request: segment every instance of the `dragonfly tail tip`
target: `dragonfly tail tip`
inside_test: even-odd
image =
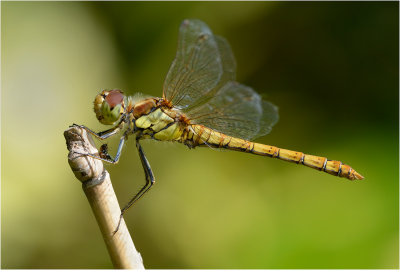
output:
[[[363,176],[357,172],[354,172],[354,180],[363,180],[364,178],[364,176]]]

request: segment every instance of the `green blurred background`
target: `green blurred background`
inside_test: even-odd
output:
[[[186,18],[197,18],[206,22],[215,33],[229,39],[238,63],[238,81],[250,86],[280,107],[280,120],[270,135],[260,138],[256,141],[344,161],[365,176],[365,181],[352,182],[300,166],[276,160],[241,153],[206,149],[189,150],[182,145],[149,141],[142,143],[158,181],[155,187],[124,216],[147,268],[399,268],[399,233],[399,105],[398,2],[58,2],[1,2],[2,99],[1,108],[1,185],[1,268],[112,268],[98,228],[80,185],[69,168],[63,132],[72,123],[84,124],[96,130],[103,130],[92,111],[92,100],[100,89],[121,88],[129,94],[140,92],[155,96],[161,96],[163,80],[175,55],[179,23]],[[123,153],[120,165],[107,166],[121,204],[125,204],[144,182],[143,172],[132,138]],[[116,145],[115,138],[110,144],[112,154]]]

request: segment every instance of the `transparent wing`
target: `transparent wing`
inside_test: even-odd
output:
[[[271,103],[262,100],[260,96],[251,88],[235,82],[236,63],[228,42],[222,37],[214,36],[206,24],[198,20],[186,20],[181,24],[179,36],[177,53],[165,80],[163,90],[163,97],[172,103],[174,107],[181,110],[191,119],[191,123],[203,125],[228,135],[246,139],[250,139],[267,134],[278,120],[278,108]]]
[[[217,43],[220,56],[221,59],[223,72],[219,81],[218,86],[222,86],[224,84],[228,81],[234,81],[236,78],[236,61],[230,46],[227,40],[224,38],[220,36],[214,36],[215,39]]]
[[[217,41],[206,24],[198,20],[186,20],[181,24],[180,28],[177,52],[176,56],[170,68],[165,80],[163,90],[163,97],[172,103],[176,107],[180,109],[186,108],[200,98],[204,94],[215,88],[223,75],[223,67]]]
[[[191,123],[203,125],[228,135],[250,140],[251,139],[268,134],[271,130],[273,125],[279,120],[278,112],[278,108],[270,102],[264,101],[261,98],[252,88],[235,82],[228,82],[222,87],[211,97],[204,103],[186,112],[187,116],[191,119]]]
[[[201,95],[197,97],[192,97],[190,103],[186,104],[182,109],[182,111],[187,112],[206,103],[217,94],[221,87],[225,85],[227,82],[235,80],[236,72],[236,62],[228,42],[222,37],[218,36],[214,36],[215,40],[217,43],[220,57],[222,65],[222,73],[220,78],[218,82],[215,87],[206,91],[204,89],[198,90],[201,91]]]

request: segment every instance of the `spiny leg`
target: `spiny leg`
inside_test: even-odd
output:
[[[118,147],[117,152],[114,158],[111,157],[108,152],[108,145],[106,144],[104,144],[100,147],[99,156],[87,153],[83,154],[82,155],[91,157],[111,164],[115,164],[119,161],[126,138],[127,140],[127,136],[125,133],[121,138]]]
[[[96,132],[87,127],[83,125],[72,124],[70,127],[78,127],[84,129],[91,134],[97,138],[101,140],[107,139],[108,138],[114,135],[120,131],[122,129],[124,120],[125,117],[122,117],[119,123],[115,126],[107,130],[99,132]]]
[[[128,203],[125,207],[121,209],[121,213],[119,221],[117,227],[113,233],[114,235],[118,230],[124,213],[151,188],[155,182],[155,179],[151,168],[149,163],[139,142],[139,138],[137,138],[136,141],[136,146],[138,150],[140,159],[143,167],[144,168],[145,178],[146,183],[145,184],[139,191]]]
[[[154,176],[150,165],[139,142],[139,138],[136,141],[136,146],[138,150],[140,159],[145,173],[146,185],[138,193],[122,210],[122,214],[135,202],[141,198],[152,186],[155,182],[155,178]],[[146,189],[144,188],[148,185],[150,186]]]

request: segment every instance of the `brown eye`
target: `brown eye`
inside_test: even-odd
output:
[[[110,90],[108,94],[105,99],[106,101],[109,105],[111,109],[115,107],[117,105],[122,104],[124,97],[124,96],[121,90],[116,89],[114,90]]]

